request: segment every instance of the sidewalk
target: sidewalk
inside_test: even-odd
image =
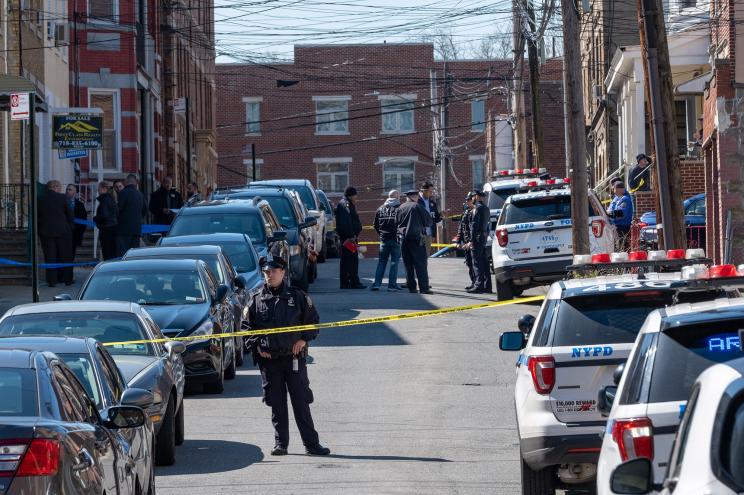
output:
[[[39,289],[40,301],[52,301],[53,297],[59,294],[69,294],[75,297],[90,274],[92,268],[81,267],[74,270],[74,278],[75,282],[69,286],[62,284],[58,284],[53,288],[48,287],[45,280],[45,270],[39,270]],[[0,315],[12,307],[18,305],[32,302],[32,290],[30,285],[6,285],[0,286]]]

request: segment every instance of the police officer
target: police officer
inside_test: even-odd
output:
[[[313,401],[313,394],[309,386],[306,363],[307,343],[318,335],[318,330],[251,336],[246,344],[261,372],[264,402],[272,408],[272,421],[275,431],[275,445],[270,454],[277,456],[286,455],[289,441],[289,422],[286,392],[289,392],[295,419],[308,455],[328,455],[331,450],[319,444],[319,438],[313,422],[309,406]],[[263,260],[262,269],[266,282],[264,288],[253,296],[249,304],[249,327],[254,330],[319,323],[319,316],[310,298],[300,289],[287,285],[285,281],[286,263],[282,258],[274,257],[269,261]]]
[[[618,181],[613,183],[613,191],[615,195],[607,209],[607,213],[616,229],[618,234],[619,249],[626,251],[630,248],[630,229],[633,218],[633,206],[632,199],[625,189],[624,182]]]
[[[429,283],[426,246],[425,241],[426,229],[433,225],[432,217],[418,201],[419,193],[415,190],[408,190],[406,194],[408,201],[399,207],[396,216],[398,235],[401,241],[402,258],[406,269],[407,285],[409,292],[417,293],[417,279],[420,294],[432,294]]]
[[[472,210],[473,212],[470,224],[470,241],[469,245],[473,262],[473,268],[475,279],[474,286],[466,291],[470,293],[488,293],[492,292],[490,281],[490,274],[486,252],[486,245],[488,234],[488,227],[490,219],[490,209],[482,202],[487,194],[481,191],[475,192],[477,199]]]
[[[634,193],[638,191],[650,191],[650,170],[651,158],[642,153],[636,156],[637,163],[630,168],[628,175],[628,184],[630,192]]]
[[[469,286],[465,287],[466,290],[473,288],[475,284],[475,278],[472,259],[472,251],[469,249],[465,249],[464,246],[470,243],[470,225],[472,218],[472,209],[474,204],[475,192],[469,192],[465,197],[464,211],[459,224],[456,239],[456,243],[459,249],[464,249],[465,253],[465,263],[468,268],[469,277],[471,282]]]

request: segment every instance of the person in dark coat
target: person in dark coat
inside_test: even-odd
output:
[[[400,193],[396,190],[391,190],[385,203],[377,209],[373,223],[373,227],[379,236],[380,242],[380,247],[375,277],[371,290],[375,291],[379,290],[383,280],[388,259],[390,257],[390,266],[388,282],[388,291],[397,291],[403,289],[397,283],[397,279],[398,263],[401,255],[400,248],[400,244],[397,237],[397,210],[400,205]]]
[[[628,175],[628,184],[630,193],[634,193],[638,191],[650,191],[650,176],[651,158],[642,153],[636,156],[637,163],[630,168]]]
[[[490,271],[488,265],[488,260],[486,251],[490,218],[490,210],[483,202],[487,194],[481,191],[476,191],[477,201],[474,205],[472,218],[470,224],[470,240],[469,247],[471,251],[475,281],[473,287],[467,290],[468,293],[488,293],[492,292],[492,288],[490,278]]]
[[[84,203],[77,198],[77,187],[70,183],[66,188],[66,199],[70,208],[72,209],[74,218],[72,238],[73,236],[72,249],[72,259],[74,260],[76,256],[76,251],[78,247],[82,246],[83,239],[87,226],[83,223],[77,222],[74,220],[87,221],[87,212]]]
[[[358,236],[362,230],[362,225],[359,217],[357,213],[355,203],[357,195],[356,189],[350,186],[346,188],[343,199],[338,204],[336,210],[336,231],[340,238],[341,243],[340,270],[340,289],[363,289],[367,287],[362,284],[358,276]]]
[[[117,205],[110,191],[108,183],[104,182],[100,182],[98,186],[98,206],[95,215],[93,219],[99,230],[99,236],[103,260],[108,260],[116,257],[116,227],[118,223],[118,210]]]
[[[465,263],[468,268],[469,277],[471,282],[469,286],[465,287],[466,290],[473,288],[475,284],[475,276],[473,266],[472,251],[464,248],[471,242],[470,233],[470,226],[472,219],[474,202],[476,196],[474,192],[469,192],[466,196],[466,200],[464,206],[464,211],[459,224],[456,239],[456,243],[459,249],[463,249],[465,253]]]
[[[402,257],[406,270],[408,292],[417,293],[417,278],[420,294],[432,294],[429,283],[425,237],[426,229],[433,225],[432,217],[418,201],[418,191],[411,190],[405,193],[409,201],[399,207],[396,216],[396,220],[398,228],[398,235],[401,241]]]
[[[167,175],[163,180],[159,189],[153,192],[150,198],[149,209],[153,216],[154,223],[160,225],[170,225],[176,215],[172,210],[182,208],[184,204],[180,193],[172,187],[173,181],[171,177]]]
[[[46,263],[72,263],[72,236],[73,212],[69,206],[65,195],[61,193],[61,183],[55,180],[47,182],[47,191],[38,199],[38,231],[43,252]],[[73,267],[64,267],[62,268],[46,268],[46,279],[49,287],[54,287],[60,281],[70,286],[73,282]]]
[[[252,336],[245,342],[261,372],[264,403],[272,409],[272,421],[275,432],[275,445],[271,452],[275,456],[287,454],[289,441],[289,420],[287,402],[287,391],[290,397],[295,420],[308,455],[329,455],[331,450],[320,444],[318,434],[315,429],[309,406],[313,401],[313,393],[309,386],[306,358],[308,342],[318,337],[318,329]],[[248,305],[250,330],[271,329],[292,326],[318,324],[319,316],[311,299],[300,289],[285,283],[286,263],[282,258],[275,257],[269,261],[263,260],[262,269],[266,282],[262,290],[253,295]]]
[[[442,221],[442,217],[439,211],[436,203],[433,198],[434,191],[434,187],[432,183],[427,181],[422,184],[419,192],[418,203],[432,216],[432,225],[426,229],[424,241],[425,241],[427,257],[432,254],[431,249],[433,238],[436,233],[436,225]]]
[[[133,173],[127,176],[125,188],[118,195],[118,215],[116,231],[116,253],[117,257],[123,256],[128,249],[139,247],[142,228],[142,218],[147,214],[147,209],[142,195],[137,188],[137,177]]]

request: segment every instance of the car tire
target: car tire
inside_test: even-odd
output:
[[[507,281],[502,283],[497,280],[496,283],[497,300],[502,301],[510,300],[514,298],[514,289],[513,285],[511,281]]]
[[[184,407],[184,403],[182,399],[181,405],[178,410],[176,415],[175,422],[175,445],[179,446],[183,444],[185,437],[185,428]]]
[[[538,471],[532,470],[522,458],[521,461],[521,469],[522,495],[555,495],[555,479],[554,470],[551,466]]]
[[[175,463],[176,430],[175,411],[175,400],[172,395],[169,399],[165,415],[156,439],[155,459],[156,465],[169,466]]]
[[[205,383],[203,387],[204,392],[210,394],[222,394],[224,390],[224,370],[222,362],[222,356],[220,356],[220,361],[221,369],[218,371],[216,379],[210,382]],[[222,351],[224,354],[224,347]]]
[[[232,357],[230,363],[224,371],[224,378],[228,380],[234,379],[236,375],[236,367],[237,355],[236,357],[237,350],[233,348]],[[225,351],[223,346],[223,348],[223,354]]]
[[[318,254],[318,262],[321,263],[325,263],[327,259],[328,255],[328,248],[327,243],[325,239],[325,235],[324,233],[322,247],[319,253]]]
[[[234,345],[236,350],[236,366],[240,367],[244,364],[245,358],[244,352],[243,337],[237,337],[233,340],[235,341]],[[235,330],[238,331],[240,330]]]

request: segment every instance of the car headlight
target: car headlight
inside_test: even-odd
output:
[[[189,335],[193,337],[198,336],[208,336],[213,334],[213,324],[211,320],[208,319],[201,323],[193,332]]]
[[[300,254],[301,253],[301,249],[299,245],[294,245],[289,247],[289,252],[291,256],[296,256]]]

